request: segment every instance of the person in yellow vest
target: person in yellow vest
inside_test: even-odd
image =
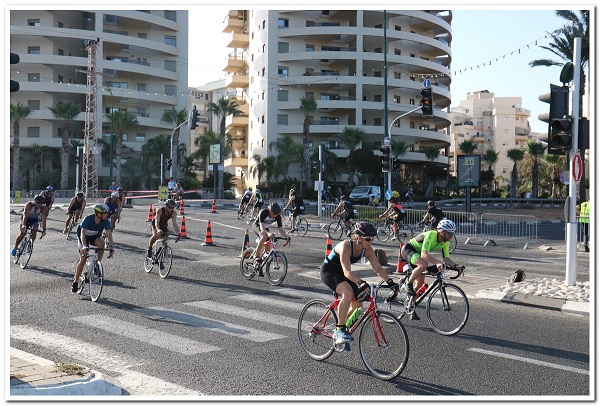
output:
[[[589,248],[588,244],[589,238],[589,232],[590,210],[590,204],[589,199],[576,206],[576,211],[578,218],[578,220],[581,224],[583,230],[584,236],[584,244],[585,252],[589,252]]]

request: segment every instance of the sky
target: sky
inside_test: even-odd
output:
[[[468,92],[488,90],[499,97],[522,97],[522,107],[531,111],[529,122],[533,132],[546,133],[548,124],[537,120],[538,114],[548,111],[548,104],[539,101],[537,96],[549,92],[550,83],[559,85],[560,67],[529,67],[528,62],[541,58],[560,59],[549,51],[542,49],[539,45],[548,45],[551,38],[544,38],[548,33],[562,27],[567,21],[555,15],[555,10],[562,7],[547,5],[544,10],[540,5],[532,4],[527,6],[509,6],[495,5],[495,10],[474,6],[462,6],[453,8],[452,35],[452,107],[457,106],[461,100],[466,100]],[[190,6],[190,43],[195,49],[189,53],[189,86],[195,87],[224,77],[225,55],[232,50],[225,47],[228,34],[222,32],[227,11],[237,7],[227,6],[197,6]],[[274,8],[267,6],[254,6],[255,9]],[[211,40],[193,40],[207,37]],[[393,9],[402,9],[396,5]]]

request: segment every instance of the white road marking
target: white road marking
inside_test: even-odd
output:
[[[469,348],[470,351],[477,352],[489,355],[510,359],[525,362],[548,367],[559,369],[582,374],[589,375],[589,371],[587,370],[571,367],[528,358],[492,351],[476,348]]]

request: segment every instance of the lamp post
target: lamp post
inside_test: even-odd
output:
[[[113,118],[114,108],[114,100],[113,93],[111,88],[108,88],[109,91],[111,95],[111,112],[110,117],[111,127],[109,147],[109,185],[112,185],[113,167],[112,153],[113,151],[113,122],[114,116]]]

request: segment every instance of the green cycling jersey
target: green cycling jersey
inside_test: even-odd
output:
[[[450,241],[445,241],[441,243],[438,242],[438,230],[430,230],[418,235],[410,240],[409,243],[417,252],[421,254],[425,252],[439,251],[440,249],[442,252],[443,258],[448,258],[450,257],[449,253]]]

